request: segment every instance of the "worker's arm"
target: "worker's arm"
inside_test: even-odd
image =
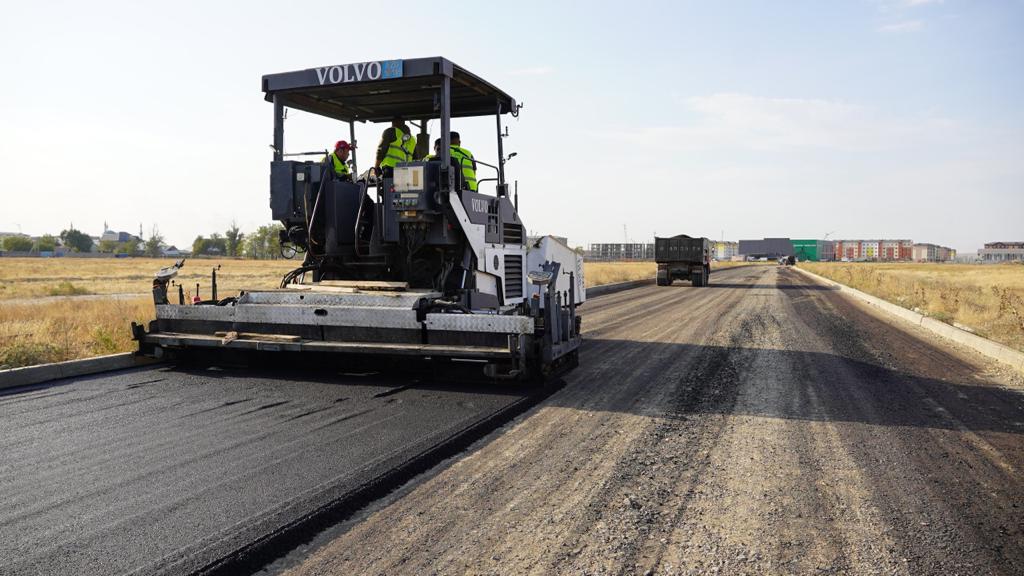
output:
[[[393,127],[388,127],[382,134],[380,142],[378,146],[374,167],[379,168],[381,163],[387,154],[390,143],[394,141],[395,137],[395,132]]]

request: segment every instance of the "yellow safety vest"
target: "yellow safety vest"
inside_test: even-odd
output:
[[[347,163],[339,158],[336,153],[332,152],[329,156],[332,162],[335,173],[338,177],[350,176],[350,168]]]
[[[472,153],[465,149],[451,144],[450,149],[450,156],[461,166],[464,179],[467,184],[467,188],[473,191],[477,191],[477,183],[473,166],[474,163]],[[425,161],[430,161],[438,159],[438,156],[431,154],[424,158]]]
[[[395,132],[395,140],[390,143],[385,157],[380,164],[381,167],[390,167],[394,168],[398,162],[407,162],[412,160],[416,145],[416,138],[410,134],[405,134],[404,131],[398,128],[394,128]]]
[[[456,159],[462,170],[463,176],[466,182],[468,190],[477,191],[477,182],[475,174],[474,161],[472,153],[467,149],[454,145],[450,145],[451,157]]]

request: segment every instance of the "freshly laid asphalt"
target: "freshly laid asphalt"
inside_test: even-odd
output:
[[[464,384],[441,385],[400,378],[321,373],[300,378],[286,377],[287,373],[156,367],[65,380],[45,387],[4,392],[0,405],[0,574],[190,574],[330,503],[338,501],[479,422],[527,397],[525,389]]]

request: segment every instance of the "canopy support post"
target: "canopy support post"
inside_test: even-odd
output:
[[[352,172],[356,175],[358,175],[357,161],[356,158],[357,153],[354,126],[354,121],[349,120],[348,124],[350,137],[349,142],[351,146],[351,160]]]
[[[450,169],[450,133],[451,129],[450,124],[450,97],[451,77],[446,75],[442,77],[441,88],[441,108],[440,112],[441,148],[440,152],[441,168],[441,173],[449,175],[443,180],[442,185],[446,187],[446,191],[452,190],[453,175]]]
[[[274,115],[274,128],[273,137],[274,161],[282,161],[284,152],[283,148],[284,144],[284,107],[276,93],[273,97]]]
[[[497,107],[496,117],[497,133],[498,170],[498,190],[501,191],[503,186],[505,183],[504,170],[505,160],[503,152],[503,141],[501,117],[501,104],[499,100]]]

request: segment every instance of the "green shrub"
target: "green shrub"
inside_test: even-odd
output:
[[[91,347],[93,351],[100,355],[112,354],[122,351],[117,338],[112,334],[108,328],[104,327],[97,327],[92,334],[92,340]]]
[[[0,368],[7,369],[61,361],[65,359],[61,348],[53,344],[29,341],[17,341],[0,349]]]
[[[49,289],[48,293],[52,296],[65,296],[86,295],[91,293],[86,288],[76,286],[69,281],[62,281],[57,285]]]

